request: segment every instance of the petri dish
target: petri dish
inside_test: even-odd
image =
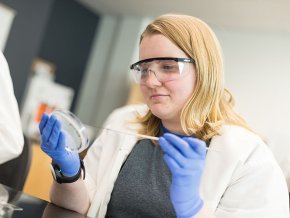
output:
[[[89,141],[88,134],[86,128],[79,119],[78,117],[68,110],[64,109],[56,109],[50,114],[53,115],[57,118],[61,125],[61,130],[65,137],[65,148],[66,150],[79,153],[86,149],[89,145]]]

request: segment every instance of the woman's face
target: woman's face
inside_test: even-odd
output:
[[[151,73],[144,84],[140,84],[140,88],[146,103],[150,109],[152,113],[163,121],[175,122],[177,121],[179,123],[181,111],[186,102],[188,101],[192,94],[194,90],[195,86],[196,74],[194,65],[191,63],[186,63],[184,70],[182,74],[178,79],[162,83],[157,80],[156,76],[152,73]],[[189,57],[186,54],[168,39],[164,36],[160,34],[156,35],[147,36],[142,39],[140,46],[139,58],[142,60],[151,58],[164,57],[187,58]]]

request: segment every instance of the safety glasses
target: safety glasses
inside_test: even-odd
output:
[[[153,73],[159,82],[163,82],[162,83],[170,81],[179,79],[184,72],[186,71],[186,65],[189,63],[194,63],[194,60],[190,58],[184,58],[164,57],[157,57],[159,58],[154,58],[146,59],[139,61],[131,65],[130,68],[133,73],[134,78],[137,83],[141,84],[145,84],[147,80],[151,73]]]

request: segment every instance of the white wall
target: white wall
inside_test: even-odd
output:
[[[101,126],[111,111],[126,104],[130,87],[128,76],[129,67],[134,53],[143,19],[126,16],[111,16],[107,15],[102,17],[101,24],[96,36],[82,85],[82,89],[78,100],[76,113],[85,124],[91,125],[97,127]]]
[[[244,116],[251,126],[261,134],[267,141],[276,158],[283,169],[285,174],[290,174],[290,141],[288,137],[290,133],[290,37],[290,33],[266,32],[239,30],[219,28],[214,28],[223,48],[225,60],[226,78],[226,86],[231,90],[235,97],[237,110]],[[288,178],[290,182],[290,175],[286,175]]]
[[[76,113],[84,123],[90,125],[94,125],[94,120],[98,111],[97,104],[100,97],[100,92],[99,90],[102,85],[102,79],[106,70],[106,64],[110,57],[110,52],[112,49],[113,44],[112,44],[115,34],[115,30],[117,25],[117,21],[115,17],[109,16],[103,16],[100,22],[97,33],[95,36],[93,45],[83,81],[82,82],[79,96],[77,100],[76,109]]]

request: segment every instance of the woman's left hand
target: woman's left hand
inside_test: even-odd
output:
[[[198,213],[203,206],[203,202],[200,196],[199,191],[201,178],[205,164],[206,151],[206,147],[205,142],[196,138],[188,137],[181,138],[173,134],[169,133],[165,133],[159,140],[159,144],[164,152],[164,159],[170,170],[172,174],[172,181],[170,189],[170,195],[177,217],[192,217]]]

